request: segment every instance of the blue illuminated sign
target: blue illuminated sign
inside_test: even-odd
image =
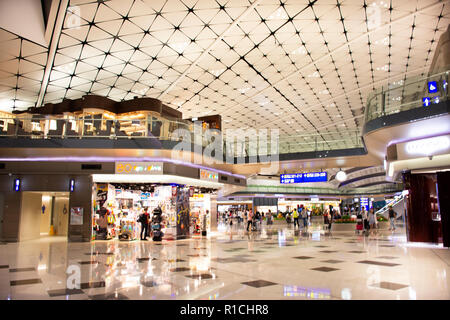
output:
[[[431,93],[436,93],[438,90],[437,82],[435,81],[432,81],[428,82],[428,92]]]
[[[433,102],[434,104],[438,104],[440,100],[439,96],[435,96],[434,98],[433,96]]]
[[[367,198],[360,198],[360,207],[362,210],[362,207],[365,207],[366,211],[370,210],[369,209],[369,199]]]
[[[425,98],[422,98],[423,102],[423,106],[427,107],[428,106],[431,104],[431,98],[427,97],[423,97]]]
[[[327,172],[312,172],[310,173],[303,173],[285,174],[281,174],[280,177],[280,183],[283,184],[298,183],[319,182],[327,182]]]

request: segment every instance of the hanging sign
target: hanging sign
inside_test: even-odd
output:
[[[218,173],[212,171],[200,169],[200,179],[203,180],[213,181],[218,182],[219,180],[219,178]]]
[[[311,172],[309,173],[301,173],[285,174],[281,174],[280,177],[280,183],[283,184],[298,183],[319,182],[327,182],[327,172]]]
[[[157,174],[163,174],[163,162],[115,162],[115,174],[138,174],[142,175]]]

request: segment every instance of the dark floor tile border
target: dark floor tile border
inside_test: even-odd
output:
[[[271,281],[261,280],[255,280],[253,281],[244,282],[240,283],[251,287],[257,288],[261,288],[274,285],[277,285],[277,283],[269,282]]]
[[[105,287],[105,282],[103,281],[97,281],[99,282],[94,282],[82,283],[80,284],[80,288],[83,289],[100,288]]]
[[[93,295],[89,296],[89,299],[94,300],[128,300],[130,299],[126,296],[120,293],[117,295],[117,299],[115,293],[109,293],[107,294],[103,294]]]
[[[30,268],[17,268],[9,269],[9,272],[25,272],[36,271],[36,268],[32,267],[28,267]]]
[[[328,272],[337,271],[341,269],[326,267],[318,267],[310,269],[311,270],[323,272]]]
[[[66,289],[68,288],[64,289],[48,290],[47,292],[50,297],[54,297],[71,295],[80,294],[84,294],[84,291],[80,289]]]
[[[37,284],[42,283],[42,280],[40,279],[26,279],[22,280],[14,280],[10,281],[10,286],[27,285],[33,284]]]
[[[381,262],[369,260],[361,260],[363,261],[359,261],[356,263],[366,264],[377,265],[381,266],[385,266],[392,267],[399,266],[400,264],[391,263]]]
[[[100,262],[96,261],[80,261],[79,264],[84,265],[97,264]]]
[[[0,269],[9,269],[9,265],[0,265]]]
[[[214,277],[210,274],[199,274],[195,275],[186,275],[184,276],[195,280],[199,279],[198,280],[214,279],[212,278]],[[214,278],[217,279],[217,276]]]

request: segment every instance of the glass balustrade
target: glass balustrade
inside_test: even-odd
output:
[[[194,136],[199,133],[194,128],[194,123],[186,120],[171,120],[153,117],[112,119],[98,114],[97,115],[69,116],[64,117],[36,115],[22,115],[5,118],[0,118],[0,137],[39,139],[121,139],[152,139],[159,141],[183,141],[187,139],[196,144],[200,141],[204,148],[211,143],[212,137],[206,137],[204,128],[196,129],[202,132],[200,139]],[[279,154],[321,151],[341,149],[359,148],[364,147],[358,130],[348,131],[304,134],[300,135],[280,136],[276,140],[271,141],[270,132],[265,142],[253,137],[237,137],[243,141],[233,140],[227,146],[226,135],[216,131],[212,131],[212,135],[220,135],[222,139],[224,154],[227,148],[234,148],[236,157],[261,154],[263,150],[267,150],[267,154]]]
[[[366,122],[380,117],[397,113],[417,108],[431,108],[435,105],[443,101],[447,101],[449,97],[448,81],[450,72],[447,67],[447,71],[426,76],[417,77],[396,81],[382,87],[376,90],[368,96],[365,117]]]

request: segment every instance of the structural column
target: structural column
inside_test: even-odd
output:
[[[92,176],[88,175],[73,176],[75,182],[74,191],[70,193],[69,202],[69,218],[68,237],[69,241],[80,242],[87,242],[91,241],[93,225],[92,224],[92,189],[93,185]],[[76,215],[80,212],[82,212],[82,219]]]
[[[437,172],[438,203],[441,217],[442,234],[443,242],[444,247],[450,247],[450,172],[448,171],[446,172]]]
[[[438,224],[432,220],[432,199],[436,197],[436,176],[433,174],[412,174],[406,171],[403,175],[403,179],[406,189],[410,190],[406,200],[407,211],[406,222],[406,232],[408,241],[415,242],[422,242],[437,243],[439,238],[438,231]]]

